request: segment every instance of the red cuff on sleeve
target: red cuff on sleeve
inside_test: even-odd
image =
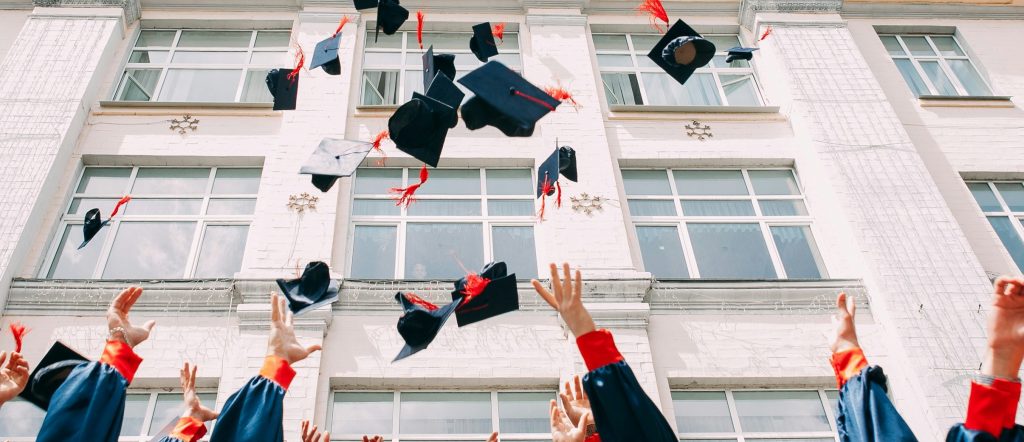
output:
[[[287,390],[296,374],[295,370],[291,368],[289,362],[276,356],[268,355],[265,359],[264,364],[260,371],[260,375],[278,384]]]
[[[599,434],[598,433],[594,433],[594,434],[590,436],[585,439],[585,442],[601,442],[601,439]]]
[[[868,364],[866,357],[861,348],[857,347],[848,350],[844,350],[833,354],[830,361],[835,373],[838,388],[842,388],[848,380],[861,372]]]
[[[169,434],[169,437],[178,439],[184,442],[194,442],[200,440],[207,432],[204,422],[201,421],[193,417],[182,417],[179,420],[173,431]]]
[[[991,387],[972,381],[970,400],[968,406],[967,415],[964,425],[968,429],[987,432],[998,439],[1004,428],[1011,428],[1014,423],[1014,416],[1016,408],[1016,402],[1019,398],[1021,387],[1020,383],[996,380]],[[1011,409],[1014,414],[1009,414]]]
[[[111,366],[121,374],[126,380],[130,384],[143,359],[134,353],[133,349],[126,342],[115,340],[108,340],[100,359],[100,362]]]
[[[623,358],[617,349],[612,335],[608,330],[600,329],[586,334],[577,338],[577,345],[580,351],[589,371],[591,371],[604,366],[623,361]]]

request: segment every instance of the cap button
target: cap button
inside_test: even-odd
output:
[[[509,90],[509,95],[515,95],[516,91],[516,88],[514,87],[510,87]]]

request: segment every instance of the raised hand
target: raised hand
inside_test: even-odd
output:
[[[559,409],[555,401],[551,399],[550,404],[551,427],[552,429],[552,442],[581,442],[585,440],[586,436],[586,426],[594,423],[590,411],[583,414],[579,422],[574,425],[571,423],[563,411]]]
[[[536,279],[531,281],[535,289],[542,298],[558,312],[575,336],[579,337],[596,329],[596,325],[582,302],[582,280],[580,270],[575,271],[575,282],[570,276],[570,268],[568,263],[563,263],[564,281],[559,278],[557,265],[553,263],[550,265],[553,294]]]
[[[272,312],[271,332],[268,344],[268,354],[281,358],[293,364],[306,358],[312,353],[321,349],[321,345],[313,345],[305,348],[298,343],[294,330],[294,315],[286,308],[286,300],[273,292],[271,296]]]
[[[834,336],[831,346],[831,351],[835,353],[859,347],[855,326],[856,303],[853,296],[849,296],[844,293],[840,293],[837,297],[837,311],[832,317],[832,321],[834,329]]]
[[[313,425],[310,429],[310,422],[307,420],[303,420],[301,424],[301,442],[330,442],[330,436],[328,432],[322,433],[319,432],[317,426]],[[364,442],[366,439],[364,435]]]
[[[185,362],[183,367],[180,371],[180,378],[184,399],[185,410],[182,417],[192,417],[204,422],[213,420],[217,418],[219,414],[211,409],[202,405],[196,391],[195,385],[197,366],[190,366],[189,362]]]
[[[563,391],[558,394],[561,401],[562,407],[573,425],[577,425],[584,414],[591,411],[589,399],[583,389],[580,377],[576,374],[572,384],[568,381],[565,382]]]
[[[493,432],[489,437],[487,441],[488,442],[499,442],[498,435],[499,437],[499,433],[497,432]]]
[[[155,321],[148,321],[141,327],[132,326],[128,318],[128,314],[131,309],[143,292],[142,288],[136,287],[129,287],[115,297],[107,311],[107,318],[110,335],[113,339],[121,340],[133,348],[148,339],[149,335],[155,324]]]
[[[22,392],[26,386],[29,378],[29,364],[20,354],[15,352],[10,354],[10,359],[7,361],[8,355],[6,352],[0,352],[0,385],[0,405],[12,399]]]
[[[993,307],[989,322],[988,355],[981,368],[982,373],[1009,379],[1017,378],[1024,352],[1024,278],[1013,278],[1004,276],[997,279],[994,284]]]

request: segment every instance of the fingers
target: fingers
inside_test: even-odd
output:
[[[183,390],[187,390],[188,380],[187,375],[188,377],[189,363],[185,361],[183,368],[179,369],[180,379],[180,384]]]
[[[120,311],[126,314],[129,312],[142,293],[142,289],[138,287],[130,287],[122,292],[118,297],[121,301],[119,308]]]
[[[534,278],[531,282],[535,290],[549,305],[557,311],[558,309],[558,304],[553,295],[547,288],[542,285],[543,284]]]
[[[550,417],[550,424],[553,431],[559,428],[561,422],[558,415],[558,409],[556,404],[554,400],[550,400],[550,412],[549,410]]]
[[[556,306],[561,306],[563,299],[563,294],[560,277],[559,277],[557,265],[552,262],[549,267],[551,274],[551,286],[554,293],[553,298]]]
[[[306,441],[308,437],[308,433],[309,421],[307,420],[303,420],[300,427],[301,429],[301,437],[304,442]]]
[[[573,302],[572,281],[569,265],[567,262],[563,263],[564,279],[562,282],[562,299],[559,301],[562,303],[569,303]]]
[[[188,386],[189,390],[193,391],[195,390],[196,376],[198,366],[196,365],[192,367],[192,368],[189,379],[189,384]]]
[[[284,315],[285,317],[285,325],[289,327],[293,327],[294,325],[294,314],[290,311],[286,311]]]
[[[836,302],[836,307],[839,312],[846,312],[846,296],[845,292],[841,292],[837,295]]]
[[[306,350],[307,356],[313,353],[313,352],[322,350],[322,346],[318,344],[314,344],[316,345],[309,346]]]
[[[319,442],[329,442],[330,440],[330,433],[328,432],[326,432],[322,434],[319,440]]]
[[[848,303],[846,307],[851,317],[851,319],[855,319],[856,311],[856,301],[855,296],[847,296],[846,302]]]
[[[570,394],[564,393],[559,393],[558,395],[562,404],[562,407],[566,409],[570,409],[571,407],[571,398]],[[566,387],[568,388],[568,383],[566,383]]]
[[[488,442],[498,442],[498,432],[493,432],[488,439]]]
[[[574,295],[576,299],[581,301],[582,297],[582,282],[581,271],[577,269],[575,272],[575,280]]]
[[[155,320],[151,320],[146,322],[143,326],[143,327],[147,332],[147,334],[152,331],[152,330],[155,326],[156,321]]]
[[[593,423],[592,411],[588,410],[581,417],[578,423],[576,428],[585,434],[587,426]]]
[[[580,376],[574,374],[575,394],[577,400],[581,400],[586,399],[586,395],[582,388]]]
[[[994,283],[994,295],[1004,295],[1006,290],[1007,286],[1011,280],[1011,278],[1007,276],[1000,276]]]
[[[3,351],[1,352],[0,353],[0,366],[2,366],[4,362],[7,358],[7,352]]]
[[[280,320],[280,315],[278,299],[278,295],[275,293],[271,293],[272,320],[272,325],[278,323]]]
[[[130,296],[133,290],[133,287],[130,287],[123,290],[112,300],[110,308],[117,311],[123,311],[125,310],[124,306],[126,301]]]

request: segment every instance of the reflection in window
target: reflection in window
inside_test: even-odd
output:
[[[990,96],[992,92],[956,38],[951,35],[880,35],[880,38],[904,79],[915,95],[970,96]]]
[[[809,442],[835,440],[834,416],[830,419],[829,414],[835,414],[833,403],[837,395],[835,390],[755,390],[698,391],[672,391],[678,435],[685,440],[711,440],[780,441]]]
[[[1003,245],[1019,269],[1024,270],[1024,225],[1024,182],[1016,181],[1014,182],[971,182],[967,183],[970,190]]]

